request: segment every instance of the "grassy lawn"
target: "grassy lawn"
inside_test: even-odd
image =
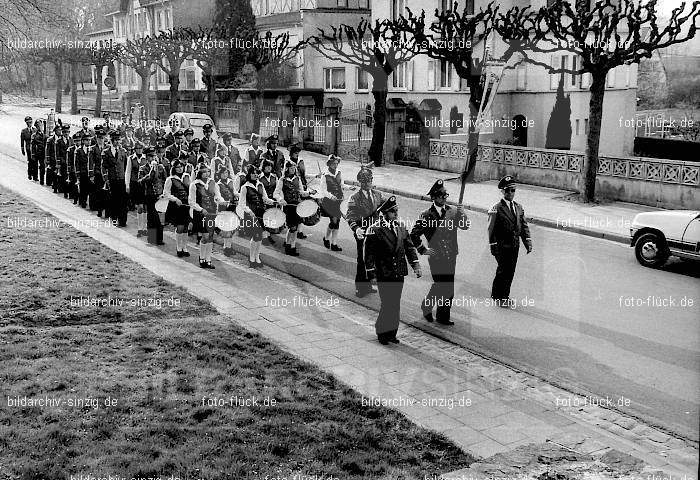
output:
[[[242,329],[206,304],[66,225],[57,227],[9,228],[6,218],[51,219],[47,214],[12,193],[0,189],[0,244],[3,248],[0,263],[0,479],[67,479],[81,475],[118,478],[151,477],[190,479],[253,478],[305,479],[421,479],[468,465],[474,460],[440,436],[419,428],[391,409],[362,407],[359,394],[328,375],[282,351],[259,336]],[[123,298],[123,306],[101,307],[71,305],[71,297],[88,296]],[[156,301],[134,306],[126,304],[133,299],[162,299],[161,309],[155,306]],[[179,306],[168,306],[169,298],[180,299]]]

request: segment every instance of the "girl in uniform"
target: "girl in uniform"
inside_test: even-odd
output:
[[[189,203],[194,224],[198,231],[202,233],[199,262],[201,268],[215,269],[211,262],[211,258],[213,251],[213,238],[215,227],[215,220],[218,208],[218,204],[226,204],[226,201],[221,195],[217,184],[211,176],[211,171],[208,165],[203,163],[198,169],[195,180],[189,185]]]
[[[242,185],[238,204],[236,212],[243,221],[244,230],[249,237],[250,235],[249,264],[250,268],[258,268],[262,266],[260,258],[260,252],[262,239],[263,225],[262,217],[265,210],[265,205],[273,205],[274,201],[269,198],[262,184],[259,180],[259,171],[256,167],[251,165],[248,168],[245,178],[245,183]]]
[[[321,175],[321,184],[320,191],[323,198],[321,202],[321,215],[329,218],[329,224],[323,239],[324,246],[334,251],[343,251],[337,244],[338,231],[342,214],[340,208],[343,197],[342,183],[341,173],[338,167],[340,158],[332,154],[328,156],[327,164],[327,168]]]
[[[274,166],[273,162],[264,159],[261,166],[262,171],[262,175],[259,179],[263,186],[267,194],[268,198],[273,198],[276,190],[276,187],[279,182],[276,174],[272,173]],[[268,240],[270,244],[274,244],[275,240],[269,232],[266,231],[262,233]]]
[[[218,175],[219,179],[217,183],[221,197],[229,203],[225,210],[236,212],[238,194],[235,189],[234,182],[230,177],[229,169],[223,167],[219,170]],[[222,232],[220,234],[223,241],[223,251],[224,255],[229,256],[233,255],[232,242],[232,238],[233,232]]]
[[[286,217],[286,224],[288,229],[284,246],[286,255],[300,256],[296,249],[297,232],[297,228],[301,222],[296,210],[297,206],[302,198],[309,197],[312,192],[306,190],[300,178],[297,174],[296,164],[292,162],[286,162],[284,169],[284,176],[278,183],[274,193],[274,197],[283,207]]]
[[[139,171],[148,164],[146,156],[143,152],[144,147],[142,143],[138,141],[134,144],[135,154],[128,156],[125,174],[125,181],[127,193],[136,209],[137,229],[137,237],[148,236],[147,223],[147,214],[145,204],[145,195],[143,186],[139,181]]]
[[[178,257],[189,257],[190,255],[187,249],[187,226],[190,221],[189,208],[188,204],[189,198],[189,178],[185,177],[184,172],[184,164],[178,160],[172,163],[170,175],[166,180],[163,189],[163,196],[170,200],[166,213],[166,222],[175,225],[176,229],[176,245]]]

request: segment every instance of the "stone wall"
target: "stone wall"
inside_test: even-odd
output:
[[[656,207],[682,209],[700,209],[700,163],[637,157],[613,157],[601,156],[599,163],[596,191],[601,198],[642,204]],[[513,175],[522,183],[579,192],[585,156],[583,152],[579,152],[488,144],[480,144],[475,174],[476,181],[495,180],[507,174]],[[467,146],[465,142],[430,140],[430,168],[461,173],[467,157]]]

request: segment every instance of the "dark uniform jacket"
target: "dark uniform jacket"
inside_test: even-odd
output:
[[[380,192],[370,189],[372,200],[368,199],[364,191],[360,190],[356,192],[349,198],[346,218],[351,229],[354,232],[359,228],[365,229],[378,220],[379,216],[378,208],[384,201]]]
[[[87,153],[83,150],[82,146],[80,147],[76,147],[74,158],[74,171],[76,175],[89,175],[89,160],[91,149],[93,148],[89,147]]]
[[[208,158],[212,158],[216,155],[217,143],[214,139],[210,137],[209,139],[203,138],[200,143],[200,152],[207,154]]]
[[[521,239],[526,246],[530,241],[530,233],[528,225],[525,219],[523,207],[516,202],[513,202],[516,212],[514,216],[504,198],[492,207],[488,213],[488,227],[489,241],[491,245],[497,245],[499,249],[504,248],[518,248]]]
[[[45,159],[47,167],[54,168],[56,167],[56,162],[55,151],[56,141],[57,139],[55,135],[53,135],[48,138],[46,142],[45,153]]]
[[[448,205],[444,205],[443,216],[440,215],[434,204],[422,213],[411,231],[411,238],[419,253],[423,254],[429,247],[436,252],[430,256],[431,269],[436,270],[432,267],[443,265],[448,268],[452,264],[452,272],[454,272],[454,265],[459,251],[458,246],[457,229],[468,229],[467,215],[460,215],[457,209]],[[422,235],[427,239],[427,247],[422,244]]]
[[[21,132],[20,136],[21,146],[21,151],[23,155],[31,155],[31,139],[34,132],[34,128],[32,127],[30,128],[24,128]]]
[[[138,175],[138,181],[144,189],[144,192],[147,197],[157,197],[162,195],[164,185],[168,175],[166,173],[165,167],[159,163],[154,170],[152,169],[150,163],[146,163],[139,168]]]
[[[61,168],[60,169],[62,173],[67,172],[68,160],[68,150],[72,144],[72,139],[61,136],[56,140],[55,149],[56,166]]]
[[[46,139],[42,132],[37,131],[32,135],[31,142],[31,154],[33,159],[37,159],[41,163],[43,162],[45,157]]]
[[[375,274],[378,282],[400,280],[408,274],[406,258],[414,266],[418,261],[418,253],[407,231],[403,225],[396,223],[393,231],[388,222],[382,220],[377,222],[368,229],[364,247],[364,260],[368,276]]]
[[[126,151],[122,148],[116,147],[115,151],[116,155],[113,154],[111,148],[106,148],[102,153],[102,174],[104,179],[112,186],[119,182],[125,183],[125,164],[127,157]]]
[[[102,169],[102,150],[104,147],[104,142],[102,147],[96,144],[91,146],[88,157],[88,174],[96,177],[100,179],[102,178],[101,167]]]

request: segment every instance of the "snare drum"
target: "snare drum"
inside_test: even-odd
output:
[[[313,226],[319,223],[321,216],[319,206],[315,200],[307,199],[300,202],[297,206],[296,211],[303,224],[309,226]]]
[[[269,208],[264,212],[263,217],[263,223],[265,230],[272,234],[278,234],[284,229],[286,217],[282,209],[276,208]]]
[[[161,225],[165,225],[165,213],[167,210],[169,202],[168,198],[162,197],[156,201],[155,205],[155,209],[158,213]]]
[[[223,211],[218,214],[215,219],[215,227],[224,232],[232,232],[238,229],[240,225],[240,218],[234,212],[230,211]]]

